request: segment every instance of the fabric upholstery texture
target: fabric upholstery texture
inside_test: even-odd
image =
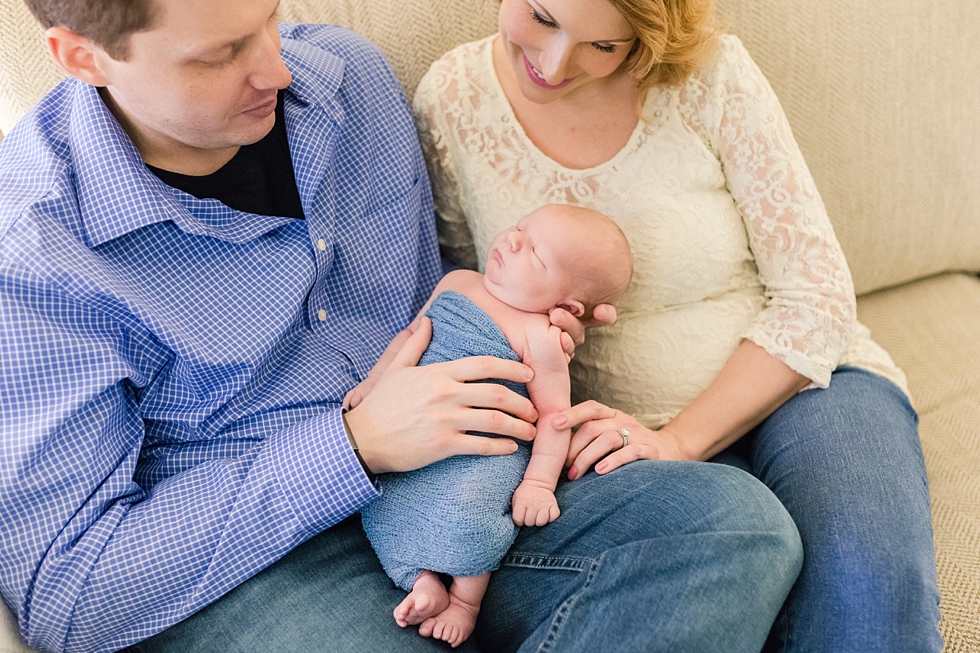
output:
[[[920,433],[930,486],[942,613],[941,631],[946,641],[945,653],[980,652],[980,372],[980,340],[976,323],[980,314],[980,280],[973,276],[953,272],[864,296],[858,302],[859,319],[870,328],[875,339],[890,352],[896,363],[905,370],[920,419]]]
[[[980,3],[969,0],[895,1],[716,0],[730,30],[738,34],[769,79],[783,105],[836,228],[860,294],[951,269],[980,269],[980,134],[975,117],[980,114],[980,51],[975,45],[980,29]]]
[[[980,334],[976,326],[980,302],[980,234],[980,75],[980,48],[980,4],[973,0],[826,0],[716,0],[729,30],[738,34],[778,94],[825,203],[852,270],[859,299],[859,318],[905,371],[921,420],[920,430],[931,485],[943,618],[941,625],[947,653],[980,652]],[[458,44],[492,33],[496,25],[496,0],[282,0],[280,19],[335,23],[351,27],[380,45],[409,97],[431,61]],[[41,30],[21,0],[0,0],[0,131],[6,132],[62,75],[46,53]],[[0,650],[21,651],[15,635],[0,613]]]

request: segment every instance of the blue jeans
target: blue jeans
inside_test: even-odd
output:
[[[804,543],[803,569],[770,636],[765,651],[928,653],[942,650],[943,643],[937,627],[940,615],[928,488],[917,428],[918,417],[901,391],[884,378],[856,368],[840,367],[833,375],[829,388],[804,391],[785,404],[761,425],[714,460],[748,468],[774,492],[793,517]]]
[[[750,475],[729,466],[700,463],[640,461],[601,477],[593,473],[558,486],[557,494],[563,513],[558,520],[542,528],[523,528],[500,569],[493,574],[474,635],[458,651],[488,651],[629,652],[758,653],[801,566],[801,544],[794,524],[772,493]],[[205,609],[132,649],[142,653],[285,652],[418,652],[450,650],[445,645],[419,636],[415,628],[399,629],[391,612],[406,595],[386,577],[355,516],[325,531]]]

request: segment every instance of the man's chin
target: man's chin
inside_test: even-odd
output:
[[[266,137],[272,130],[275,124],[276,116],[274,112],[265,118],[253,120],[253,124],[246,129],[243,129],[237,144],[241,146],[250,145],[255,143]]]

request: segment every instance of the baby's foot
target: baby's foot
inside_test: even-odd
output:
[[[396,608],[393,614],[397,624],[402,627],[419,624],[425,620],[447,609],[450,604],[449,594],[438,575],[428,570],[422,572],[413,585],[412,591]]]
[[[420,635],[444,641],[456,648],[471,635],[474,629],[480,606],[469,605],[450,593],[449,598],[449,605],[446,609],[422,622],[419,628]]]

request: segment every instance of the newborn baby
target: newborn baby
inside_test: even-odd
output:
[[[626,238],[612,219],[592,210],[566,205],[545,205],[494,237],[488,252],[485,275],[464,269],[451,272],[440,281],[422,312],[432,321],[432,339],[419,364],[424,365],[470,356],[490,355],[525,362],[535,374],[526,385],[490,379],[530,398],[538,413],[537,433],[530,451],[524,444],[513,454],[499,457],[455,456],[412,472],[380,475],[381,496],[361,510],[363,526],[386,572],[398,586],[411,592],[393,613],[400,626],[420,624],[419,633],[458,646],[472,633],[489,578],[516,537],[518,525],[544,526],[560,514],[554,491],[565,461],[571,432],[552,427],[552,417],[570,406],[567,358],[560,344],[560,329],[550,324],[549,311],[559,306],[579,318],[588,318],[597,303],[614,303],[625,291],[632,277],[632,258]],[[393,340],[367,378],[346,396],[345,405],[353,408],[364,398],[419,323],[421,316]],[[439,574],[453,576],[448,592]]]

